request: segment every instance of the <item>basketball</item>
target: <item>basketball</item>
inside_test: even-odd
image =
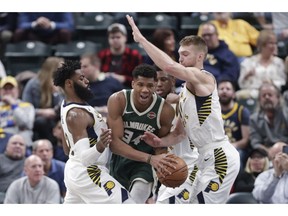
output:
[[[178,187],[182,184],[184,183],[188,176],[188,167],[185,161],[181,158],[173,154],[166,156],[168,157],[172,157],[177,160],[178,163],[172,164],[177,168],[175,169],[171,168],[166,166],[166,170],[167,168],[171,173],[170,175],[166,175],[165,177],[160,176],[156,170],[156,172],[158,179],[160,182],[162,184],[168,187],[172,187],[173,188]]]

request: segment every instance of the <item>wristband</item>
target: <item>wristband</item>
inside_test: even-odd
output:
[[[148,157],[147,161],[145,161],[149,164],[150,164],[152,156],[152,155],[151,153]]]

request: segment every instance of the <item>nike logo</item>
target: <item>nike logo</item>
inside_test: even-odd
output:
[[[125,114],[131,114],[135,112],[133,111],[125,111],[124,115]]]
[[[211,158],[204,158],[204,161],[207,161]]]

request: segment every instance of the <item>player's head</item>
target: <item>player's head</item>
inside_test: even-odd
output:
[[[155,67],[155,68],[157,72],[157,80],[156,93],[160,96],[164,98],[166,98],[168,94],[174,92],[175,90],[175,81],[176,83],[175,77],[174,77],[156,66]]]
[[[179,63],[186,67],[197,66],[198,65],[202,67],[203,67],[203,62],[205,61],[208,51],[208,49],[206,43],[203,38],[199,37],[201,36],[190,35],[185,37],[179,42],[180,46],[178,51],[179,53]]]
[[[76,95],[81,99],[85,101],[89,99],[93,96],[93,94],[89,88],[89,82],[87,78],[86,78],[81,70],[81,65],[79,61],[65,60],[65,62],[55,71],[53,80],[55,86],[59,86],[64,89],[65,93],[72,92],[69,90],[73,90]]]
[[[153,66],[146,64],[141,64],[137,66],[133,70],[132,74],[133,78],[132,83],[132,89],[133,87],[135,93],[134,94],[135,98],[139,103],[144,104],[148,103],[151,99],[152,95],[155,91],[157,78],[157,74],[156,70]]]

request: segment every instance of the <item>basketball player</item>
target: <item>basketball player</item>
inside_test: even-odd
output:
[[[117,179],[125,188],[129,190],[132,198],[135,202],[144,204],[151,193],[154,181],[152,167],[156,169],[164,175],[170,171],[162,166],[167,165],[175,169],[172,163],[174,159],[166,157],[166,153],[155,155],[154,149],[139,138],[147,131],[156,134],[160,137],[167,135],[170,131],[175,113],[173,107],[155,93],[156,82],[157,76],[155,68],[147,64],[140,64],[133,69],[132,76],[132,89],[122,90],[113,94],[108,100],[108,112],[107,121],[108,125],[112,130],[112,141],[110,147],[113,153],[110,167],[111,175]]]
[[[185,182],[181,186],[174,188],[164,186],[166,185],[161,185],[159,189],[158,195],[155,196],[157,204],[185,204],[189,203],[190,196],[193,188],[192,186],[194,182],[196,173],[198,169],[196,165],[198,154],[197,150],[192,144],[190,147],[190,143],[188,139],[189,138],[185,138],[180,144],[174,145],[169,147],[169,152],[174,154],[178,156],[184,160],[188,166],[188,170],[189,176]],[[156,93],[165,99],[169,103],[173,106],[175,110],[179,100],[179,96],[175,92],[175,78],[166,72],[161,70],[160,68],[156,67],[157,73],[157,82]],[[177,119],[175,117],[174,121]]]
[[[65,167],[64,180],[67,189],[67,193],[64,199],[64,204],[79,203],[113,203],[117,204],[126,203],[136,203],[131,199],[127,190],[108,173],[107,165],[109,153],[109,145],[111,141],[111,131],[103,120],[101,115],[96,112],[94,108],[89,105],[86,101],[93,95],[89,88],[89,82],[80,69],[82,65],[77,61],[71,61],[67,60],[57,70],[54,75],[54,82],[55,86],[59,86],[64,90],[65,96],[61,106],[61,122],[66,142],[64,146],[65,153],[70,155]]]
[[[179,110],[179,116],[174,130],[166,136],[161,139],[151,133],[146,132],[142,139],[154,147],[160,147],[169,146],[180,142],[186,134],[189,139],[197,148],[199,153],[198,164],[199,172],[197,172],[196,182],[194,190],[191,196],[191,203],[225,203],[228,198],[231,188],[238,174],[240,166],[240,161],[238,153],[234,146],[230,144],[228,138],[225,134],[215,79],[212,74],[203,69],[203,63],[207,54],[207,47],[204,40],[200,37],[196,36],[186,36],[180,42],[180,46],[178,51],[180,56],[179,58],[180,64],[172,60],[169,56],[149,42],[141,33],[134,22],[133,18],[127,15],[128,21],[132,28],[134,40],[142,45],[146,52],[158,67],[179,79],[186,81],[180,93]]]

